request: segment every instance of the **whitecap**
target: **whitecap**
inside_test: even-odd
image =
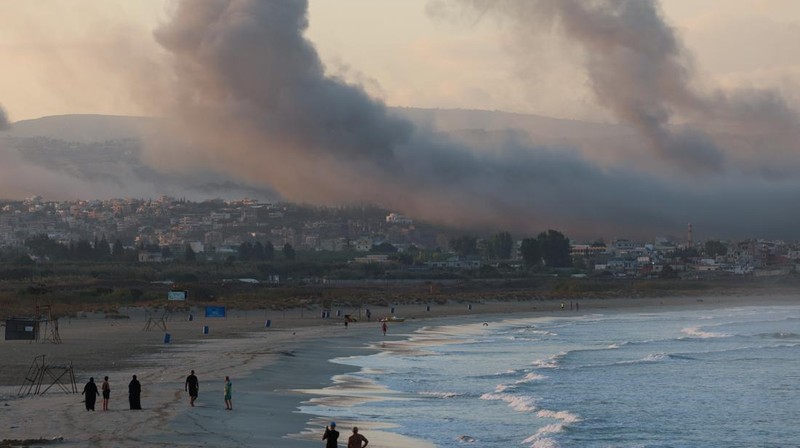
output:
[[[427,396],[444,399],[452,398],[464,395],[462,393],[452,392],[448,392],[426,391],[422,391],[417,393],[420,395]]]
[[[509,407],[519,412],[531,412],[536,410],[535,405],[536,401],[535,398],[527,396],[519,396],[503,393],[484,393],[480,398],[484,400],[495,401],[503,401],[507,403]]]
[[[706,331],[704,331],[698,326],[681,329],[681,332],[692,338],[699,338],[703,339],[714,338],[719,338],[730,337],[731,335],[723,333],[717,333]]]

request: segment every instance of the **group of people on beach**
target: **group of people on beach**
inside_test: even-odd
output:
[[[322,440],[326,441],[326,448],[338,448],[338,438],[340,434],[336,429],[336,422],[331,422],[329,426],[327,426],[323,435]],[[359,431],[358,427],[352,427],[352,434],[348,439],[347,448],[366,448],[369,442]]]
[[[85,397],[84,402],[87,411],[94,411],[96,400],[100,393],[92,376],[84,388],[82,393]],[[129,394],[129,404],[131,410],[142,410],[140,398],[141,394],[141,385],[134,374],[128,386]],[[109,410],[108,404],[109,404],[111,388],[108,376],[104,376],[104,381],[101,386],[103,401],[103,411]]]

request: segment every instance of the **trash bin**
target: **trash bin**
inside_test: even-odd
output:
[[[169,333],[165,333],[164,338],[164,342],[165,344],[169,344],[171,340],[171,335]]]
[[[203,326],[203,334],[205,335],[209,334],[209,326]]]
[[[266,320],[265,326],[266,328],[270,328],[271,326],[271,320],[267,319],[269,320]]]

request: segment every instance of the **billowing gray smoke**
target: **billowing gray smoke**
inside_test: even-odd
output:
[[[726,228],[731,233],[751,232],[755,220],[766,219],[761,233],[791,231],[797,218],[785,208],[771,207],[759,197],[790,198],[800,190],[796,182],[780,186],[742,182],[742,177],[722,175],[728,157],[703,128],[674,129],[671,125],[672,109],[729,122],[744,119],[734,106],[716,112],[717,105],[735,105],[741,98],[720,94],[708,101],[688,90],[678,45],[650,2],[533,2],[550,18],[558,17],[565,29],[592,52],[589,68],[599,100],[641,130],[662,157],[692,169],[717,175],[678,185],[664,178],[626,168],[602,168],[568,148],[544,148],[516,135],[489,147],[469,146],[412,125],[387,113],[385,105],[367,96],[360,87],[327,75],[314,47],[303,35],[307,25],[306,0],[222,0],[179,2],[171,21],[156,31],[156,40],[169,52],[175,76],[168,92],[158,92],[162,115],[171,117],[171,139],[150,142],[149,159],[152,165],[176,169],[213,168],[274,188],[287,199],[315,203],[374,203],[425,219],[458,226],[486,227],[530,234],[553,227],[574,235],[649,235],[667,230],[680,232],[689,219],[700,226]],[[739,218],[742,198],[758,203],[760,216],[750,213]],[[526,2],[496,2],[498,7],[529,9]],[[768,110],[761,95],[755,95],[756,103]],[[694,195],[699,186],[705,196]],[[713,214],[709,201],[718,206]]]
[[[622,121],[635,127],[647,139],[657,155],[680,169],[698,173],[719,172],[728,164],[734,169],[751,170],[754,164],[775,168],[786,167],[786,156],[792,158],[792,172],[798,166],[794,156],[800,142],[800,129],[798,118],[774,91],[749,89],[703,92],[692,87],[695,80],[691,62],[674,31],[662,18],[658,1],[652,0],[456,0],[481,15],[494,14],[512,22],[519,42],[524,42],[542,32],[555,29],[584,50],[586,69],[591,87],[600,105],[607,108]],[[732,134],[741,139],[758,140],[758,145],[726,140],[723,136]]]
[[[5,111],[2,106],[1,104],[0,106],[0,131],[6,130],[10,129],[10,125]]]

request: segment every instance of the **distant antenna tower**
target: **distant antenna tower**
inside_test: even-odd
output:
[[[691,221],[689,224],[688,222],[687,241],[688,247],[693,247],[693,241],[692,226]]]

